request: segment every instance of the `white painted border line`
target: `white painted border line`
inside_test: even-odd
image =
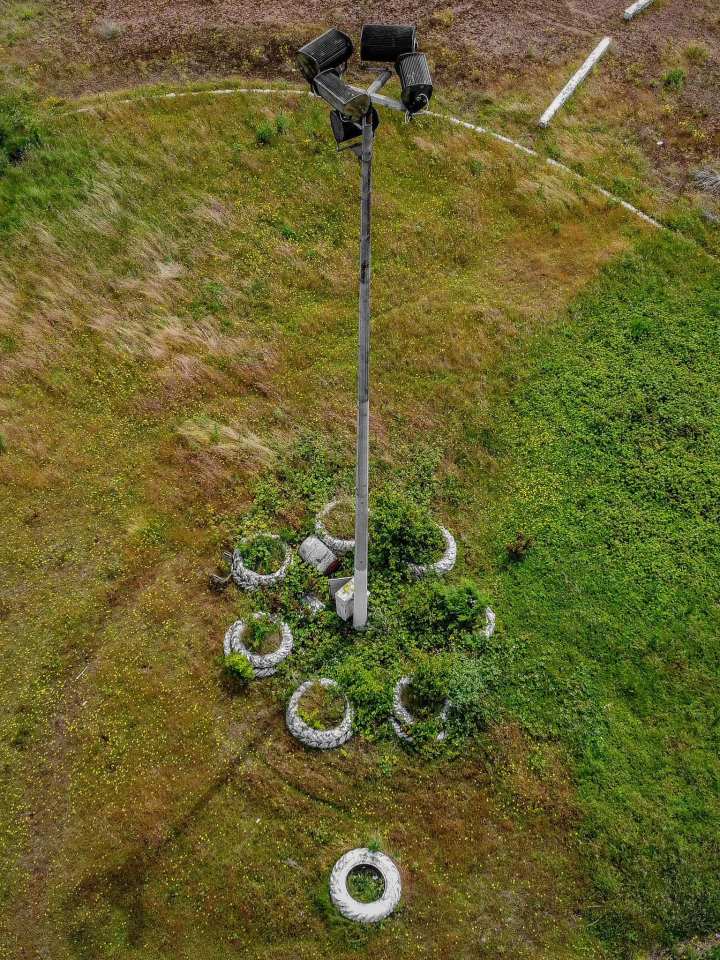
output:
[[[624,13],[624,19],[628,21],[634,18],[639,13],[648,7],[654,0],[636,0],[636,2],[626,9]]]
[[[611,44],[611,37],[605,37],[586,60],[582,66],[570,80],[543,114],[539,121],[539,126],[544,128],[548,126],[551,119],[570,97],[591,71],[596,64],[605,53]]]

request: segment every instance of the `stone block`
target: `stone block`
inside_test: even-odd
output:
[[[341,619],[347,621],[352,617],[354,604],[354,579],[350,579],[335,593],[335,600],[336,610]]]

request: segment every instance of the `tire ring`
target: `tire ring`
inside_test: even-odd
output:
[[[319,683],[323,688],[338,687],[336,681],[325,678],[317,680],[309,680],[302,683],[293,694],[286,709],[286,722],[288,729],[293,736],[306,746],[316,749],[332,749],[340,746],[347,742],[352,736],[352,725],[354,717],[354,710],[348,699],[344,697],[346,706],[343,717],[339,725],[327,730],[315,730],[299,717],[298,704],[302,697],[314,684]]]
[[[250,542],[247,538],[233,552],[232,557],[231,576],[238,587],[251,592],[260,587],[271,586],[276,584],[284,579],[292,562],[292,552],[288,544],[283,544],[285,551],[285,557],[280,567],[271,574],[260,574],[246,567],[242,559],[240,547]],[[266,534],[269,539],[280,541],[279,536],[272,534]]]
[[[237,652],[246,657],[252,666],[256,678],[265,678],[276,673],[278,665],[289,656],[293,647],[293,638],[290,628],[287,623],[270,617],[271,622],[279,624],[281,632],[281,641],[277,649],[267,654],[258,654],[248,649],[242,642],[242,637],[247,625],[245,621],[239,620],[232,624],[225,634],[224,643],[224,649],[225,657]],[[261,619],[263,614],[255,612],[254,619]]]
[[[402,702],[403,694],[412,681],[412,676],[403,676],[397,682],[394,690],[393,701],[393,712],[394,716],[391,720],[394,729],[399,738],[408,741],[412,741],[410,730],[418,721],[407,709]],[[451,707],[451,701],[446,698],[439,716],[443,723],[447,721]],[[447,734],[446,730],[442,730],[437,734],[435,739],[440,742],[446,738]]]
[[[444,554],[437,562],[430,564],[408,564],[408,568],[413,575],[419,578],[433,573],[439,575],[443,575],[451,571],[455,565],[457,557],[457,544],[451,532],[441,525],[437,525],[445,541],[446,547]]]
[[[325,525],[324,520],[334,507],[342,502],[346,502],[345,498],[339,498],[330,502],[321,510],[316,519],[315,524],[315,531],[317,535],[334,554],[339,555],[344,555],[354,550],[355,544],[355,539],[343,539],[335,537],[328,531]]]
[[[359,848],[348,852],[337,861],[331,872],[329,886],[331,900],[340,913],[346,918],[356,922],[370,924],[383,920],[395,910],[400,900],[402,887],[400,874],[396,865],[387,855],[364,848]],[[379,899],[370,903],[363,903],[354,899],[349,893],[347,887],[347,879],[350,871],[358,866],[368,866],[378,871],[384,880],[384,891]]]

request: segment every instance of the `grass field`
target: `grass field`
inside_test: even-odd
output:
[[[622,211],[528,157],[439,121],[383,124],[376,171],[372,466],[377,477],[422,461],[439,465],[436,510],[460,538],[460,570],[482,581],[498,612],[498,632],[478,664],[477,682],[494,722],[484,734],[432,761],[405,754],[392,739],[354,739],[337,754],[312,756],[289,741],[282,719],[283,681],[266,681],[232,697],[219,680],[222,633],[245,603],[237,594],[211,595],[206,576],[257,494],[287,532],[306,529],[320,480],[346,480],[352,458],[355,345],[357,172],[350,157],[332,151],[324,111],[309,100],[286,95],[158,101],[41,118],[38,144],[0,177],[0,271],[2,568],[0,726],[4,789],[0,801],[2,949],[7,957],[241,957],[574,958],[630,957],[720,927],[718,817],[718,335],[720,270],[695,247],[678,237],[650,236]],[[398,916],[374,930],[360,931],[336,918],[326,898],[327,875],[339,854],[376,836],[402,868],[406,893]],[[512,564],[505,548],[520,530],[534,539],[525,560]]]

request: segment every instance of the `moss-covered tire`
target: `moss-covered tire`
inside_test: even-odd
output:
[[[436,563],[420,564],[409,564],[408,568],[413,575],[419,578],[430,574],[443,575],[449,572],[454,568],[457,557],[457,547],[456,542],[452,534],[444,527],[439,524],[439,529],[445,542],[445,551],[440,559]]]
[[[336,862],[330,876],[329,887],[331,900],[340,913],[346,918],[356,922],[368,924],[379,922],[389,916],[396,908],[400,900],[402,887],[400,873],[394,862],[385,854],[371,851],[365,848],[358,848],[347,853]],[[382,896],[376,901],[365,903],[356,900],[348,893],[347,882],[349,873],[357,866],[367,866],[375,869],[383,877],[384,889]]]
[[[283,543],[285,554],[283,562],[277,570],[270,574],[259,574],[246,566],[242,557],[242,546],[250,541],[246,540],[241,542],[240,546],[234,550],[232,556],[231,577],[238,587],[247,591],[252,591],[261,587],[273,586],[284,579],[292,562],[292,552],[289,546]],[[267,535],[269,539],[273,539],[282,542],[277,535]]]
[[[242,637],[246,628],[246,621],[239,620],[232,624],[225,634],[224,643],[224,651],[226,657],[235,652],[241,654],[247,658],[253,669],[256,678],[263,678],[273,675],[277,670],[278,665],[289,656],[293,647],[293,636],[288,624],[273,618],[269,618],[280,627],[281,641],[277,649],[267,654],[258,654],[248,649],[242,642]],[[262,617],[261,613],[256,613],[253,618],[258,619]]]
[[[337,687],[337,683],[330,679],[324,678],[319,680],[309,680],[301,684],[291,697],[286,710],[286,722],[288,729],[293,736],[306,746],[316,749],[331,749],[341,746],[351,738],[354,713],[352,706],[345,696],[345,711],[339,726],[326,730],[317,730],[311,727],[300,718],[298,708],[300,700],[307,691],[316,683],[326,688],[331,687]]]

